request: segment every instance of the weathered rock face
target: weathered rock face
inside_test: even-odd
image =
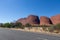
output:
[[[34,15],[30,15],[26,18],[22,18],[16,21],[19,22],[20,22],[24,25],[28,23],[32,25],[35,24],[39,24],[40,22],[40,25],[46,25],[55,24],[53,25],[60,23],[60,13],[59,15],[53,16],[50,18],[43,16],[40,17],[40,21],[39,18],[39,17]]]
[[[40,19],[40,25],[48,25],[52,24],[49,18],[44,16],[41,16]]]
[[[60,14],[59,14],[55,16],[53,16],[50,18],[52,22],[54,25],[60,23]]]
[[[34,15],[29,15],[27,19],[28,23],[33,24],[39,24],[39,17]]]
[[[20,22],[24,25],[28,23],[32,25],[35,24],[39,24],[39,20],[38,16],[32,15],[30,15],[26,18],[22,18],[17,21],[18,22]]]
[[[23,25],[27,24],[27,18],[22,18],[16,21],[19,22],[23,24]]]

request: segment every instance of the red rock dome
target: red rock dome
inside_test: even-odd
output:
[[[27,19],[28,23],[33,24],[39,24],[39,17],[34,15],[29,15]]]
[[[50,19],[49,18],[45,16],[41,16],[40,19],[40,25],[50,25],[51,23]]]
[[[27,18],[20,18],[22,19],[18,19],[17,22],[19,22],[23,24],[23,25],[27,24]]]
[[[55,16],[53,16],[50,18],[52,22],[54,25],[60,23],[60,14],[59,14]]]
[[[30,15],[26,18],[22,18],[16,21],[19,22],[20,22],[24,25],[28,23],[32,25],[35,24],[39,24],[39,17],[34,15]]]

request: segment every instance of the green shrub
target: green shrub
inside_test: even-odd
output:
[[[15,23],[10,23],[11,27],[11,28],[15,28]]]
[[[27,23],[25,26],[27,27],[31,27],[31,24]]]
[[[48,31],[51,32],[53,32],[55,30],[55,26],[54,25],[50,25],[52,26],[48,27]]]
[[[40,25],[40,27],[49,27],[46,25]]]
[[[8,28],[24,28],[21,23],[17,22],[15,23],[5,23],[2,25],[1,23],[0,27],[1,26]]]
[[[55,27],[56,30],[60,30],[60,23],[58,24],[56,24]]]
[[[16,23],[15,24],[15,28],[22,28],[22,23],[18,22]]]
[[[11,28],[11,24],[9,23],[4,23],[3,26],[9,28]]]

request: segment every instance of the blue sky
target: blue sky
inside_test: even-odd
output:
[[[45,16],[49,17],[57,14],[60,14],[60,0],[0,0],[0,23],[10,22],[15,21],[20,18],[26,17],[31,14],[36,15],[40,17],[41,16]]]

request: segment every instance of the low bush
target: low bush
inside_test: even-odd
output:
[[[27,27],[31,27],[31,24],[27,23],[25,26]]]
[[[49,27],[46,25],[40,25],[40,27]]]
[[[48,31],[51,32],[53,32],[55,30],[55,26],[54,25],[50,25],[52,26],[48,27]]]

